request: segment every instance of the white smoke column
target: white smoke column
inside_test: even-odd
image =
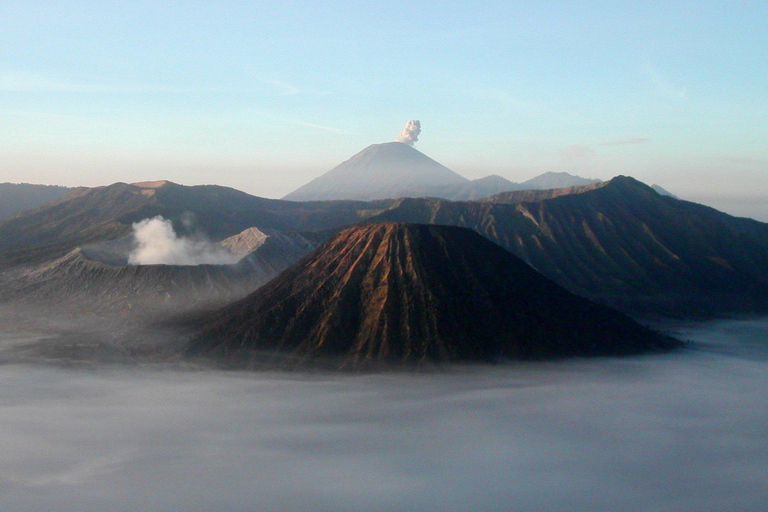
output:
[[[206,239],[198,239],[178,237],[173,228],[172,222],[160,216],[133,223],[134,247],[129,256],[128,261],[129,265],[146,265],[157,264],[180,265],[221,264],[234,264],[242,257],[233,254],[223,248],[212,243]]]
[[[399,136],[395,138],[395,141],[403,143],[412,146],[418,141],[418,137],[421,131],[421,125],[419,120],[409,120],[403,130],[400,132]]]

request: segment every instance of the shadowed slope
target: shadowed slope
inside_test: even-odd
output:
[[[0,183],[0,221],[10,218],[20,213],[31,210],[60,199],[70,192],[69,188],[60,186],[5,183]]]
[[[595,184],[562,188],[548,189],[536,189],[507,191],[481,199],[482,202],[498,204],[515,204],[527,202],[536,202],[567,195],[578,194],[591,191],[606,185],[606,182],[595,183]]]
[[[346,229],[318,250],[245,299],[222,310],[214,322],[202,330],[189,346],[190,355],[209,354],[235,360],[261,351],[289,353],[300,357],[329,356],[353,363],[372,360],[409,361],[496,360],[500,358],[529,359],[608,354],[628,354],[673,346],[671,341],[644,328],[622,314],[567,292],[503,249],[471,231],[455,227],[393,224],[379,224]]]
[[[260,198],[230,188],[210,185],[189,187],[161,181],[136,184],[117,183],[109,186],[74,191],[66,198],[47,207],[20,215],[0,224],[0,268],[39,263],[64,256],[76,248],[95,242],[120,238],[131,232],[132,223],[159,215],[172,221],[176,232],[183,235],[200,230],[214,240],[221,240],[254,226],[284,230],[325,230],[358,222],[362,217],[379,212],[389,204],[345,202],[313,203],[298,203]]]
[[[423,199],[403,199],[394,204],[389,210],[371,218],[370,222],[409,222],[454,225],[471,228],[510,251],[559,284],[576,293],[629,309],[659,312],[667,314],[716,313],[727,311],[768,311],[768,225],[750,219],[736,218],[705,206],[659,195],[649,187],[632,178],[620,176],[606,183],[571,190],[570,194],[518,204],[462,203]],[[501,197],[515,197],[516,192]]]

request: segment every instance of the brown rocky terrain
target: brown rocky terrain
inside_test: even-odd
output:
[[[259,365],[278,355],[310,360],[320,357],[336,359],[344,366],[376,361],[441,361],[531,359],[628,354],[670,348],[675,342],[643,327],[621,313],[577,296],[556,285],[507,251],[470,230],[453,227],[386,223],[348,228],[250,296],[221,310],[214,319],[202,327],[187,348],[190,356],[215,356],[234,363]]]

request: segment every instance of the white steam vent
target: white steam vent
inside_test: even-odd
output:
[[[171,221],[159,216],[133,223],[133,249],[129,255],[128,264],[133,265],[149,265],[156,264],[179,265],[222,264],[234,264],[243,256],[233,254],[222,247],[214,244],[205,238],[199,237],[195,238],[179,237],[174,230]]]

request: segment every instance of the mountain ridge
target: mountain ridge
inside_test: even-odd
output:
[[[768,266],[768,225],[754,220],[733,217],[708,207],[660,195],[648,186],[630,177],[619,176],[594,189],[538,201],[513,204],[476,203],[457,203],[432,199],[403,199],[365,222],[408,222],[453,225],[471,228],[510,251],[559,284],[581,295],[627,309],[658,310],[668,314],[727,310],[768,311],[768,277],[764,271]]]
[[[393,199],[405,197],[435,197],[443,199],[461,201],[476,200],[508,191],[591,185],[601,180],[586,179],[563,172],[547,172],[521,183],[516,183],[497,175],[470,180],[442,165],[409,145],[397,141],[371,145],[325,173],[283,197],[286,201],[358,200]]]
[[[591,179],[579,177],[566,172],[557,172],[549,171],[521,183],[521,189],[530,190],[541,190],[593,185],[602,182],[598,179]]]
[[[651,188],[630,177],[617,177],[609,181],[570,189],[507,193],[481,201],[457,202],[433,198],[402,198],[394,200],[293,202],[259,198],[225,187],[209,186],[188,187],[172,184],[150,189],[119,183],[107,187],[72,191],[68,198],[0,224],[0,271],[32,265],[63,256],[75,248],[130,235],[132,223],[160,214],[171,220],[180,236],[200,229],[216,242],[253,226],[284,231],[317,231],[320,238],[328,238],[343,227],[362,222],[402,222],[453,225],[471,228],[519,257],[567,289],[627,311],[671,315],[709,315],[730,312],[760,313],[768,310],[768,224],[732,216],[701,205],[660,195]]]
[[[253,226],[283,230],[311,231],[332,229],[357,222],[363,217],[377,213],[390,204],[372,202],[330,202],[300,203],[261,198],[227,187],[212,185],[185,186],[167,182],[161,186],[145,187],[119,182],[108,186],[76,190],[50,206],[26,213],[0,223],[0,269],[41,262],[61,257],[77,247],[100,241],[116,239],[130,234],[133,223],[160,215],[172,221],[175,231],[181,235],[191,234],[198,229],[215,240],[221,240]]]

